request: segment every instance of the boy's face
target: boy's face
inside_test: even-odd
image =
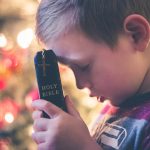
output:
[[[95,97],[103,96],[108,97],[111,101],[112,104],[117,105],[122,101],[133,94],[137,91],[143,79],[144,74],[142,69],[145,69],[141,59],[139,53],[134,51],[131,40],[125,35],[120,36],[117,44],[114,48],[110,48],[106,43],[101,42],[97,43],[89,39],[83,34],[77,31],[73,31],[64,35],[60,38],[52,41],[45,46],[49,49],[53,49],[57,56],[59,61],[69,66],[73,70],[76,80],[77,87],[81,89],[84,88],[88,88],[91,92],[90,96],[97,96]]]

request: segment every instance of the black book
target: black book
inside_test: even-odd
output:
[[[35,68],[37,81],[38,85],[39,93],[41,99],[44,99],[51,102],[65,111],[66,111],[66,107],[64,98],[63,93],[61,82],[58,65],[57,60],[57,58],[55,54],[52,50],[42,50],[44,51],[37,52],[37,53],[34,59]],[[45,113],[44,116],[44,117],[48,117]]]

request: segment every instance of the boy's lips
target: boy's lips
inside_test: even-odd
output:
[[[89,93],[90,97],[96,97],[98,102],[104,102],[107,98],[106,97],[101,95],[100,97],[98,94],[97,94],[91,91],[94,91],[90,89],[89,88]]]
[[[104,102],[107,98],[103,96],[100,96],[99,98],[100,102]]]
[[[98,102],[104,102],[107,98],[104,96],[98,96],[91,94],[90,93],[90,97],[96,97]]]
[[[90,97],[96,97],[98,102],[104,102],[104,100],[107,99],[103,96],[99,96],[91,94],[90,93]]]

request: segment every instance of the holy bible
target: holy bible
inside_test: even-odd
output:
[[[61,82],[58,65],[57,60],[57,58],[55,54],[52,50],[44,50],[37,52],[37,53],[34,58],[35,69],[38,86],[39,91],[39,95],[41,99],[45,99],[45,100],[49,101],[59,107],[65,111],[67,111],[66,108]],[[47,114],[44,111],[43,116],[43,117],[48,118],[49,118]]]

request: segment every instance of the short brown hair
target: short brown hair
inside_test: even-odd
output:
[[[123,24],[124,20],[128,15],[133,14],[138,14],[144,16],[150,22],[150,0],[42,0],[39,6],[37,13],[37,26],[36,30],[37,36],[42,42],[45,42],[51,38],[57,37],[62,33],[72,29],[73,28],[78,28],[82,31],[89,37],[97,41],[102,40],[110,45],[114,45],[118,38],[119,33],[123,32]]]

